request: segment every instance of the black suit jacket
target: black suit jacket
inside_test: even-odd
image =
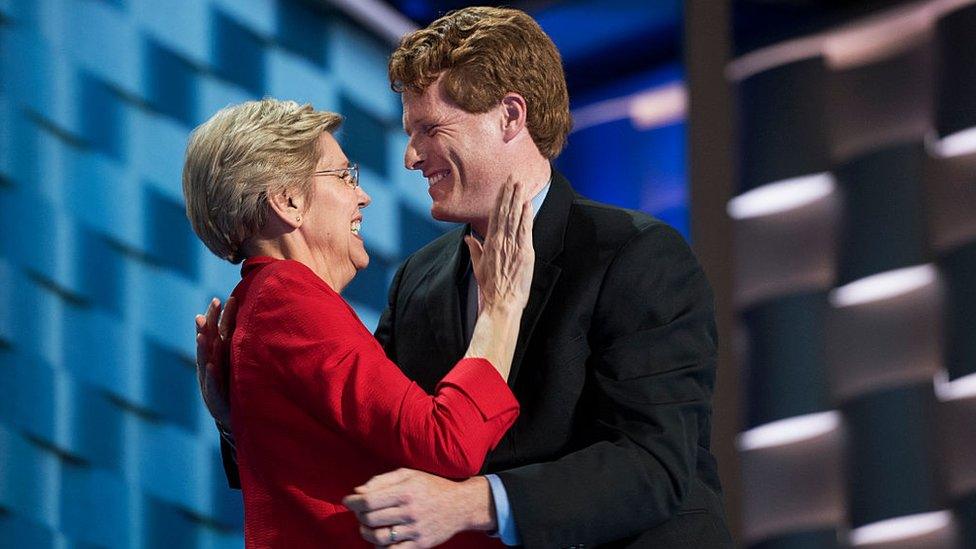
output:
[[[529,301],[524,313],[509,382],[521,405],[521,416],[487,460],[484,471],[498,473],[506,488],[516,523],[525,547],[557,547],[605,544],[616,547],[725,547],[733,545],[725,523],[715,461],[709,450],[711,400],[715,371],[716,338],[711,291],[699,265],[680,234],[650,216],[582,199],[555,170],[550,190],[536,218],[533,238],[537,260]],[[463,283],[469,260],[462,227],[445,235],[408,257],[396,275],[376,335],[393,361],[429,392],[466,351],[462,329]]]

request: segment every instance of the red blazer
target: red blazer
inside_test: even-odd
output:
[[[340,504],[342,498],[375,475],[403,467],[416,468],[442,476],[459,478],[477,475],[488,451],[494,447],[518,415],[518,404],[503,377],[484,359],[462,359],[437,387],[432,397],[403,375],[345,301],[310,269],[296,261],[257,257],[244,262],[241,281],[232,294],[240,301],[231,350],[230,399],[244,502],[246,545],[250,547],[364,547],[354,515]],[[455,537],[452,541],[456,546],[500,545],[486,536],[468,534],[468,538]]]

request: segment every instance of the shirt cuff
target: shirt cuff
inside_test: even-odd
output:
[[[489,474],[485,476],[490,485],[495,509],[497,528],[496,536],[507,546],[514,546],[521,545],[521,538],[519,534],[514,520],[511,513],[511,509],[506,490],[502,481],[497,475]]]

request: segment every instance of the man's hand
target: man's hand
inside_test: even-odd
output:
[[[445,542],[460,531],[469,530],[494,531],[496,527],[493,505],[489,483],[485,477],[475,477],[459,482],[452,481],[423,472],[407,469],[399,469],[392,472],[376,476],[364,485],[356,488],[355,494],[345,497],[342,503],[356,514],[361,524],[360,531],[365,540],[378,546],[389,546],[397,548],[421,548],[432,547]],[[391,527],[396,534],[391,536]]]
[[[234,327],[237,305],[236,298],[229,298],[222,314],[220,301],[214,297],[205,314],[195,316],[196,333],[196,371],[201,394],[209,412],[223,428],[229,430],[231,426],[231,421],[226,382],[226,373],[229,362],[230,340]]]

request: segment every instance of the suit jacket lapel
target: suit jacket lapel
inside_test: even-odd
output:
[[[552,182],[545,200],[535,218],[533,232],[533,243],[535,250],[536,260],[529,300],[522,316],[519,335],[508,382],[510,386],[514,386],[524,356],[539,318],[543,312],[561,272],[561,268],[552,263],[562,251],[564,238],[570,211],[575,194],[566,179],[553,168]]]
[[[513,386],[533,332],[562,270],[552,262],[561,253],[569,214],[575,194],[566,179],[553,168],[553,176],[549,192],[535,219],[533,237],[536,259],[529,299],[521,319],[520,329],[508,383]],[[427,275],[426,307],[428,318],[439,346],[437,352],[453,361],[460,359],[465,350],[459,289],[470,260],[462,237],[467,231],[458,232],[456,245],[448,247],[443,257]],[[440,379],[449,372],[450,364],[447,370],[435,373],[434,379]]]
[[[463,327],[461,315],[458,285],[467,267],[469,261],[466,248],[461,237],[465,233],[459,232],[457,245],[448,247],[444,254],[444,259],[437,262],[437,266],[427,274],[427,289],[425,297],[426,312],[439,348],[431,351],[454,361],[458,360],[464,353]],[[441,379],[450,369],[437,373],[432,379]]]

